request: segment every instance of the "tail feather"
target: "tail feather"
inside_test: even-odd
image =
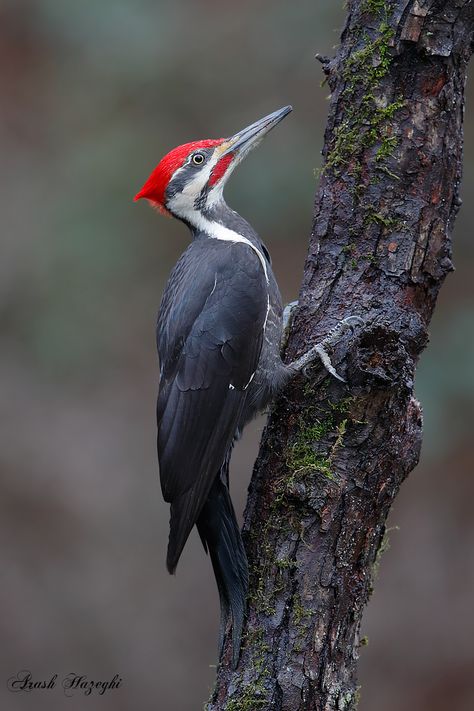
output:
[[[169,573],[174,574],[184,547],[195,522],[195,519],[189,509],[193,506],[193,490],[178,497],[171,503],[170,512],[170,529],[166,563]]]
[[[232,661],[233,669],[237,666],[240,650],[242,631],[245,614],[248,585],[248,565],[245,551],[227,486],[218,474],[197,522],[197,527],[205,549],[210,554],[220,598],[221,616],[219,640],[219,654],[222,655],[225,633],[230,618],[232,623]]]

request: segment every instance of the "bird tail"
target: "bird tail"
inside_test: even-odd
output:
[[[229,619],[232,623],[232,665],[235,670],[239,659],[242,631],[245,614],[248,585],[248,567],[246,554],[228,489],[221,476],[227,478],[228,459],[213,484],[209,495],[197,521],[197,528],[206,552],[209,552],[219,592],[221,613],[219,640],[219,658],[222,655],[225,635]]]

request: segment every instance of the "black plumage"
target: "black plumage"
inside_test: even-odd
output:
[[[174,571],[183,547],[232,443],[246,399],[246,387],[256,369],[262,346],[266,301],[258,257],[247,261],[248,246],[196,237],[173,270],[163,297],[158,323],[158,347],[161,365],[160,389],[157,408],[158,420],[158,449],[163,496],[171,505],[171,530],[167,564],[170,571]]]

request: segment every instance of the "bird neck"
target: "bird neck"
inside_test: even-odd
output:
[[[180,218],[187,224],[192,233],[194,239],[201,238],[231,239],[233,234],[246,239],[256,246],[260,246],[260,240],[256,232],[246,220],[228,206],[223,199],[217,202],[199,209],[195,209],[188,211],[186,215]]]

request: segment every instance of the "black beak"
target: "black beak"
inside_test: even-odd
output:
[[[222,156],[232,153],[244,155],[258,144],[262,138],[284,118],[292,111],[292,106],[286,106],[266,116],[240,131],[223,143],[220,147],[223,151]]]

